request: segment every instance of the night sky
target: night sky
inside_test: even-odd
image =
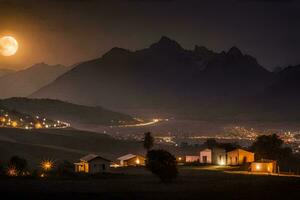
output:
[[[7,57],[0,56],[0,68],[11,68],[18,69],[26,67],[38,62],[44,62],[52,64],[58,63],[68,65],[98,57],[113,47],[117,46],[129,49],[140,49],[148,46],[164,35],[176,40],[185,48],[193,49],[195,45],[205,46],[215,51],[220,52],[236,45],[245,52],[257,58],[260,64],[270,69],[281,66],[300,64],[300,2],[296,0],[224,0],[220,1],[180,0],[67,0],[0,0],[0,36],[7,35],[13,35],[20,43],[20,49],[15,56]]]

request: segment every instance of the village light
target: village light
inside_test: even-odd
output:
[[[136,160],[136,164],[139,165],[140,163],[140,161],[138,157]]]
[[[4,117],[2,117],[1,120],[1,122],[4,122],[2,123],[6,122],[6,118]]]
[[[40,123],[36,123],[35,126],[36,129],[38,129],[42,128],[42,125]]]
[[[11,124],[13,128],[14,126],[14,128],[18,126],[18,123],[15,121],[14,120]]]
[[[218,165],[225,166],[225,164],[224,160],[222,160],[218,163],[220,164]]]
[[[17,171],[15,167],[13,166],[12,166],[8,168],[7,174],[10,176],[17,176]]]
[[[45,160],[47,161],[43,161],[41,164],[43,170],[48,171],[52,169],[53,167],[53,162],[49,160]]]
[[[258,163],[256,166],[256,170],[260,170],[260,165]]]

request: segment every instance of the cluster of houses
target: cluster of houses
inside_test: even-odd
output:
[[[264,160],[255,161],[253,152],[247,151],[239,148],[228,152],[224,149],[218,148],[208,148],[199,152],[199,155],[187,156],[178,156],[176,159],[179,164],[190,163],[199,163],[211,165],[230,166],[235,166],[249,164],[249,171],[253,172],[276,173],[276,161],[262,159]],[[110,167],[116,167],[139,166],[145,166],[145,162],[146,158],[142,155],[128,154],[117,158],[117,162],[113,162],[110,160],[94,154],[90,154],[82,158],[76,163],[74,163],[75,167],[75,172],[96,173],[109,171]]]

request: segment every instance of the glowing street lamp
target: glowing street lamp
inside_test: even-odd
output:
[[[17,176],[17,171],[15,167],[13,166],[12,166],[8,168],[7,172],[8,176]]]
[[[49,160],[45,160],[47,161],[43,161],[41,164],[42,169],[46,171],[48,171],[52,169],[53,167],[53,162]]]

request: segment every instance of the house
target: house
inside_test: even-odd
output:
[[[208,148],[201,151],[200,152],[200,160],[199,158],[200,163],[212,164],[219,165],[225,165],[226,163],[226,153],[225,149],[220,148],[216,148],[208,149]]]
[[[185,162],[187,163],[191,163],[200,162],[200,156],[185,156]]]
[[[90,154],[80,158],[80,161],[76,163],[74,163],[75,167],[75,172],[80,172],[89,173],[91,174],[104,172],[109,171],[111,161],[109,160],[94,154]]]
[[[248,163],[250,163],[254,161],[254,153],[241,149],[235,149],[235,150],[227,152],[227,165],[242,165]]]
[[[276,171],[277,166],[277,162],[273,160],[262,159],[258,161],[256,161],[251,163],[251,172],[255,172],[270,173],[276,173],[277,169]]]
[[[200,152],[200,163],[204,163],[211,164],[212,162],[212,150],[210,149],[205,149],[201,151]]]
[[[120,163],[120,166],[144,166],[145,164],[145,157],[140,155],[128,154],[123,156],[122,156],[117,159]]]

